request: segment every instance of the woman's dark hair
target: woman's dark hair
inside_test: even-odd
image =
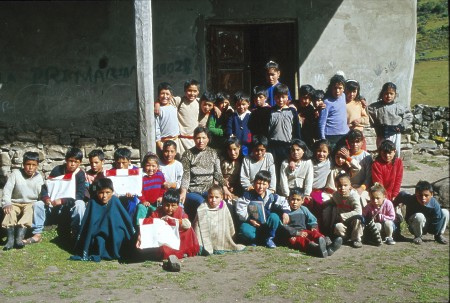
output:
[[[211,134],[208,128],[207,127],[199,126],[195,128],[193,134],[194,139],[198,134],[203,133],[205,133],[210,141],[211,139]]]
[[[70,158],[74,158],[81,161],[83,157],[83,153],[80,149],[75,147],[70,147],[66,153],[65,158],[66,160]]]
[[[41,162],[39,160],[39,154],[36,152],[28,151],[23,154],[23,163],[25,164],[26,161],[36,161],[37,163]]]
[[[260,180],[266,182],[270,183],[271,181],[271,173],[269,171],[265,170],[260,170],[255,176],[253,183]]]
[[[381,142],[379,147],[378,150],[377,160],[381,160],[381,153],[382,151],[387,152],[396,151],[396,147],[394,143],[391,141],[386,139]],[[394,163],[396,158],[397,158],[397,153],[395,153],[392,163]]]
[[[179,190],[173,188],[169,188],[164,194],[162,198],[162,204],[169,203],[176,203],[178,204],[180,200],[180,194]]]
[[[252,149],[258,147],[259,145],[263,145],[266,149],[268,146],[268,141],[267,137],[266,137],[262,135],[257,135],[253,136],[251,144],[252,148]]]
[[[290,144],[290,148],[292,149],[292,147],[296,145],[302,149],[304,153],[302,157],[302,160],[308,160],[312,158],[312,153],[308,147],[305,142],[299,139],[293,139]]]

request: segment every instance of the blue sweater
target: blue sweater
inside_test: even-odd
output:
[[[344,135],[349,132],[349,128],[347,124],[347,120],[346,99],[344,92],[340,97],[336,99],[332,98],[327,98],[323,101],[327,105],[320,113],[319,120],[319,124],[320,138],[325,140],[326,136],[335,135]]]
[[[226,131],[226,136],[229,137],[233,135],[239,140],[242,145],[242,153],[245,157],[248,153],[248,147],[250,144],[252,139],[252,135],[248,126],[248,122],[250,118],[250,113],[246,114],[243,120],[240,119],[238,114],[236,111],[228,120]]]

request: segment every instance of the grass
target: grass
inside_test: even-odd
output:
[[[448,71],[449,67],[448,59],[444,61],[423,61],[415,64],[415,69],[412,90],[412,94],[411,107],[417,104],[425,104],[435,106],[448,106],[449,98],[449,75]]]

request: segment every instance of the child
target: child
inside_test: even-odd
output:
[[[271,178],[269,189],[273,192],[275,192],[276,186],[276,174],[273,157],[271,153],[267,152],[268,141],[266,137],[262,136],[254,136],[252,142],[252,150],[251,155],[244,158],[242,163],[240,181],[242,186],[244,190],[249,191],[253,189],[252,185],[255,177],[258,172],[262,170],[266,170],[270,172]]]
[[[293,108],[288,106],[289,96],[289,91],[287,86],[283,84],[278,84],[274,90],[274,97],[276,101],[276,106],[272,107],[269,120],[268,129],[269,149],[273,156],[275,161],[275,167],[278,173],[282,162],[288,157],[290,143],[292,139],[301,139],[301,129],[297,111]]]
[[[364,207],[362,213],[366,224],[372,220],[378,232],[385,236],[385,243],[389,245],[394,245],[395,243],[392,237],[395,226],[394,223],[395,215],[395,211],[394,207],[392,203],[389,199],[386,199],[386,192],[383,186],[379,183],[375,183],[369,190],[370,196],[370,202]],[[380,242],[376,243],[377,245],[381,244],[381,238],[379,238]],[[373,239],[377,241],[378,239]]]
[[[97,261],[104,259],[108,260],[117,259],[122,259],[126,251],[130,249],[131,240],[134,234],[134,230],[132,220],[117,197],[113,195],[114,190],[112,181],[107,178],[102,178],[95,181],[93,185],[95,198],[91,199],[87,207],[80,231],[80,235],[75,246],[77,256],[71,256],[71,260]]]
[[[177,146],[175,142],[171,140],[166,140],[163,145],[162,155],[162,159],[159,164],[160,169],[164,176],[165,181],[164,184],[164,189],[173,188],[180,189],[181,181],[183,173],[183,168],[181,162],[175,159],[177,151]]]
[[[347,148],[343,147],[334,153],[334,162],[331,170],[328,176],[326,186],[326,191],[330,193],[336,192],[336,187],[334,181],[336,176],[341,173],[344,172],[350,175],[351,177],[355,175],[360,171],[361,167],[358,161],[350,156],[350,152]]]
[[[44,224],[46,215],[45,207],[51,207],[50,219],[56,217],[58,225],[58,232],[59,236],[64,237],[68,236],[70,238],[75,239],[78,235],[82,219],[86,208],[86,204],[83,200],[85,195],[86,187],[85,178],[85,173],[79,168],[83,155],[82,151],[78,148],[70,148],[65,155],[65,163],[52,169],[49,178],[64,176],[64,179],[71,179],[75,184],[75,199],[71,198],[66,198],[56,199],[52,201],[47,186],[42,186],[41,197],[43,202],[39,201],[35,203],[33,219],[34,225],[33,237],[35,241],[40,240]],[[31,238],[29,241],[32,242]]]
[[[121,169],[137,169],[139,168],[131,164],[131,151],[126,148],[118,148],[114,153],[114,162],[112,170]],[[136,208],[139,203],[139,199],[137,195],[133,195],[128,193],[124,196],[120,196],[119,198],[125,208],[129,214],[131,218],[135,218],[134,217],[136,211]]]
[[[394,143],[388,140],[384,140],[380,145],[378,149],[378,155],[372,165],[372,181],[377,182],[384,186],[386,190],[386,198],[392,201],[396,198],[400,190],[403,174],[403,163],[401,159],[397,157],[396,152],[396,147]]]
[[[249,147],[252,137],[251,133],[248,127],[248,123],[250,116],[250,112],[248,109],[250,104],[249,97],[241,92],[235,94],[234,98],[236,106],[236,112],[232,114],[228,121],[227,125],[226,134],[227,137],[234,136],[240,141],[242,146],[241,151],[243,156],[247,156],[249,152]]]
[[[362,146],[364,141],[364,137],[362,132],[356,129],[351,129],[346,137],[346,142],[348,150],[349,148],[351,158],[357,160],[361,168],[357,173],[351,176],[352,187],[357,190],[362,199],[361,201],[363,207],[366,205],[368,200],[370,199],[366,190],[371,186],[372,182],[372,156],[366,151],[362,149]]]
[[[267,91],[264,87],[260,86],[255,86],[253,89],[253,103],[254,107],[252,111],[249,119],[248,126],[253,136],[257,135],[261,135],[267,137],[268,133],[267,125],[270,117],[270,106],[266,103],[267,97]]]
[[[176,144],[178,141],[178,137],[180,133],[180,127],[178,122],[178,118],[177,109],[171,102],[173,102],[173,91],[172,87],[169,83],[163,82],[158,85],[158,100],[160,105],[159,110],[159,114],[155,116],[156,134],[156,140],[157,150],[160,154],[164,142],[168,140],[173,140]]]
[[[315,109],[311,101],[315,90],[311,85],[302,85],[299,89],[300,98],[296,105],[297,112],[298,112],[301,125],[301,135],[302,139],[307,145],[311,148],[314,142],[315,135],[314,135],[317,130],[316,126]]]
[[[198,125],[204,127],[206,127],[209,118],[212,110],[214,109],[214,104],[216,96],[216,95],[210,92],[206,91],[205,91],[200,98],[200,111],[198,119]]]
[[[142,191],[142,195],[143,196],[139,197],[140,202],[137,206],[136,217],[136,225],[139,226],[139,220],[148,217],[152,212],[156,210],[157,204],[161,202],[165,190],[164,186],[165,180],[163,173],[159,169],[159,160],[157,156],[153,153],[149,153],[144,156],[141,167],[142,166],[145,174],[142,181],[143,182]]]
[[[239,233],[243,241],[252,245],[263,243],[269,248],[276,248],[274,241],[276,232],[281,223],[287,224],[289,219],[288,213],[289,211],[289,206],[285,198],[272,193],[268,188],[271,181],[271,173],[263,169],[257,173],[253,182],[253,189],[244,193],[243,197],[238,199],[236,207],[236,211],[240,221],[242,222]]]
[[[311,97],[313,106],[314,106],[314,119],[311,127],[312,129],[312,135],[314,142],[320,140],[320,136],[319,123],[320,112],[326,107],[325,103],[323,101],[325,94],[323,90],[315,90],[312,95]]]
[[[397,96],[397,89],[395,84],[391,82],[388,82],[383,85],[378,97],[378,101],[372,104],[368,107],[368,111],[372,126],[374,127],[377,135],[377,148],[383,140],[387,139],[391,141],[395,144],[397,152],[397,156],[400,157],[401,137],[401,132],[410,127],[412,122],[413,116],[410,110],[406,108],[398,102],[394,102]]]
[[[283,230],[285,230],[289,236],[288,245],[293,248],[320,257],[324,258],[332,255],[335,251],[339,249],[342,244],[342,237],[338,237],[332,242],[327,236],[327,239],[319,232],[318,227],[317,220],[313,214],[306,207],[302,205],[305,197],[303,191],[299,188],[293,188],[290,193],[289,198],[290,211],[289,214],[289,221],[287,225],[283,225]]]
[[[177,258],[183,258],[185,255],[191,257],[196,255],[199,251],[199,246],[197,238],[194,231],[191,226],[191,223],[184,212],[182,207],[179,207],[180,198],[179,191],[174,189],[168,189],[164,194],[162,200],[162,205],[158,207],[156,211],[151,214],[151,217],[144,219],[143,224],[152,224],[154,218],[158,218],[164,220],[170,225],[175,226],[177,220],[179,223],[180,247],[176,250],[164,245],[159,248],[156,258],[164,260],[173,255]],[[141,241],[141,235],[139,235],[137,240],[136,247],[140,249]]]
[[[270,61],[265,65],[266,73],[266,79],[269,85],[267,88],[267,102],[271,107],[276,105],[274,90],[277,85],[280,84],[279,79],[281,72],[279,66],[276,62],[272,61]],[[288,101],[292,100],[289,90],[288,89],[287,95],[288,93]]]
[[[181,156],[184,151],[189,149],[194,146],[193,135],[193,131],[198,125],[198,119],[200,106],[198,101],[198,97],[200,88],[200,84],[195,80],[189,80],[184,83],[184,97],[181,98],[177,97],[173,98],[171,102],[177,108],[178,114],[178,120],[180,131],[179,140],[181,144],[179,144],[179,152]]]
[[[422,236],[424,234],[429,233],[434,235],[434,240],[441,244],[448,244],[447,240],[441,235],[445,232],[449,219],[449,211],[441,207],[437,200],[433,196],[433,187],[428,181],[419,181],[415,187],[415,194],[413,195],[401,191],[394,201],[394,205],[397,206],[401,203],[406,206],[406,214],[405,218],[410,231],[414,236],[413,243],[419,245],[423,243]]]
[[[346,99],[344,92],[345,86],[345,80],[343,76],[336,74],[330,80],[326,93],[324,102],[326,106],[320,113],[319,121],[320,139],[327,139],[330,143],[331,150],[333,150],[337,143],[348,133],[349,129],[347,124]]]
[[[314,176],[313,169],[313,165],[311,160],[312,154],[306,145],[306,143],[298,139],[294,139],[291,143],[290,152],[290,157],[281,164],[280,175],[280,194],[286,197],[290,195],[289,192],[291,188],[300,188],[304,193],[305,197],[310,198]],[[289,166],[292,161],[293,167]]]
[[[91,190],[91,186],[93,182],[97,179],[102,178],[104,177],[103,173],[103,169],[104,161],[105,156],[102,150],[96,149],[97,150],[92,150],[88,155],[90,166],[91,168],[85,173],[86,177],[86,187],[87,189],[86,194],[87,202],[90,198],[92,193],[92,198],[96,194]]]
[[[39,153],[29,151],[24,153],[22,162],[23,168],[13,170],[7,181],[3,190],[3,196],[2,207],[5,215],[1,226],[7,230],[7,243],[2,250],[11,250],[14,246],[14,239],[16,248],[23,248],[24,244],[33,243],[37,243],[41,241],[40,234],[25,243],[23,241],[27,228],[32,227],[33,211],[33,204],[38,201],[39,195],[44,181],[40,173],[37,172],[39,161]]]
[[[241,152],[241,146],[239,141],[236,137],[231,137],[225,142],[226,151],[225,155],[221,158],[221,169],[225,184],[225,185],[235,198],[243,194],[243,189],[240,183],[240,176],[242,160]]]
[[[362,220],[362,210],[360,202],[360,198],[356,190],[354,190],[351,186],[350,176],[345,173],[338,175],[335,180],[337,191],[333,193],[331,200],[332,206],[330,221],[332,227],[335,235],[345,237],[350,233],[350,239],[354,248],[361,248],[362,246],[361,238],[363,233]]]
[[[325,191],[326,182],[327,178],[331,170],[330,162],[329,158],[330,150],[329,142],[326,140],[320,140],[315,142],[313,146],[314,151],[313,166],[313,182],[312,186],[311,199],[309,201],[305,201],[305,206],[315,215],[319,222],[319,225],[322,226],[322,212],[325,206],[324,203],[330,200],[331,195]]]
[[[208,190],[207,203],[203,203],[197,210],[197,215],[194,224],[194,229],[198,238],[203,255],[218,254],[222,254],[227,251],[240,251],[246,248],[245,246],[235,243],[233,239],[235,234],[235,230],[232,217],[223,199],[223,191],[221,187],[215,184]]]
[[[360,89],[360,84],[355,80],[347,80],[345,86],[346,105],[347,115],[347,123],[350,129],[359,129],[362,133],[364,126],[369,125],[369,118],[367,114],[365,109],[365,105],[361,102]],[[362,148],[365,150],[365,143]]]
[[[230,98],[229,94],[220,92],[216,95],[216,99],[215,103],[221,115],[216,114],[216,110],[212,110],[210,114],[208,119],[207,126],[210,131],[212,135],[210,146],[219,150],[223,150],[225,139],[225,132],[228,120],[233,113],[233,110],[230,106]]]

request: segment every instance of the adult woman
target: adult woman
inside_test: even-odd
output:
[[[221,171],[219,158],[216,151],[208,146],[210,139],[210,133],[207,128],[199,126],[194,131],[194,140],[195,146],[183,153],[181,161],[183,166],[183,175],[181,185],[180,201],[184,204],[185,211],[192,223],[195,219],[196,211],[199,205],[204,202],[208,190],[215,181],[224,188],[225,197],[230,198],[231,194],[224,185],[224,180]]]

